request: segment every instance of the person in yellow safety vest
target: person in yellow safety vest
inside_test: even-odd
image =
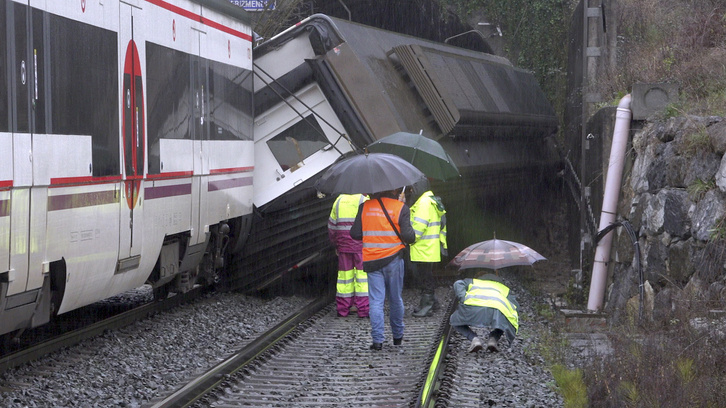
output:
[[[439,197],[435,196],[430,189],[428,179],[411,186],[411,196],[409,200],[414,202],[411,206],[411,223],[416,235],[416,240],[410,247],[410,258],[413,275],[421,291],[421,296],[419,305],[414,311],[412,315],[416,317],[424,317],[429,315],[438,308],[438,302],[435,296],[435,283],[433,275],[433,267],[441,261],[442,253],[445,253],[447,246],[446,240],[445,209]]]
[[[507,286],[503,284],[500,277],[492,274],[487,274],[475,279],[468,278],[457,280],[452,287],[459,301],[457,308],[450,317],[450,324],[461,334],[471,341],[468,352],[475,352],[483,349],[483,343],[471,326],[478,327],[488,327],[490,331],[486,349],[491,352],[499,352],[498,342],[502,334],[506,334],[510,347],[518,331],[518,311],[519,305],[515,297]]]
[[[340,194],[334,203],[328,221],[328,235],[330,240],[336,248],[336,253],[338,257],[338,270],[336,290],[336,306],[338,316],[343,317],[348,316],[353,305],[355,305],[358,317],[363,318],[369,317],[369,307],[367,274],[363,271],[362,242],[351,238],[350,231],[359,209],[360,204],[367,200],[367,197],[361,194]]]

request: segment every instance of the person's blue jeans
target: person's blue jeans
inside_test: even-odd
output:
[[[404,261],[399,255],[394,260],[380,270],[368,273],[369,297],[370,308],[369,313],[371,328],[372,343],[383,343],[385,339],[384,332],[384,306],[386,295],[388,296],[390,313],[389,319],[393,338],[395,339],[403,337],[404,329],[404,324],[403,320],[404,312],[404,306],[402,298],[402,293],[404,278]]]

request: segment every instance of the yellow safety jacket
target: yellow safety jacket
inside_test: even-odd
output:
[[[331,210],[328,222],[328,233],[330,241],[335,245],[338,252],[351,253],[360,253],[362,250],[362,242],[352,239],[349,232],[353,224],[359,209],[359,205],[368,198],[360,194],[341,194],[335,201]]]
[[[411,223],[416,235],[416,240],[410,247],[410,257],[411,261],[422,262],[440,262],[442,250],[447,248],[446,237],[446,229],[445,224],[442,229],[442,218],[446,212],[434,198],[434,194],[429,190],[421,195],[418,199],[411,207]]]
[[[463,303],[468,305],[495,308],[505,316],[515,329],[515,332],[518,331],[518,314],[516,306],[508,300],[509,288],[505,285],[496,281],[473,279],[473,283],[467,288],[465,299]]]

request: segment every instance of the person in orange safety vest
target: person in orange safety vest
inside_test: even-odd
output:
[[[387,296],[389,300],[389,319],[394,345],[401,345],[405,328],[403,319],[405,311],[402,296],[404,276],[404,250],[406,245],[415,242],[415,234],[410,221],[410,210],[404,203],[398,200],[398,191],[393,190],[372,195],[370,199],[361,205],[350,232],[351,238],[363,241],[363,269],[368,275],[369,300],[372,344],[370,350],[381,350],[384,339],[384,304]]]

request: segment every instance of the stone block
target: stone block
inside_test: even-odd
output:
[[[602,313],[595,313],[569,309],[559,309],[561,321],[565,327],[564,331],[573,332],[583,332],[588,333],[595,332],[599,332],[607,330],[607,322],[606,315]]]
[[[633,120],[644,120],[663,110],[667,106],[678,101],[678,89],[677,85],[664,83],[658,84],[637,83],[633,85],[631,106],[632,116]]]

